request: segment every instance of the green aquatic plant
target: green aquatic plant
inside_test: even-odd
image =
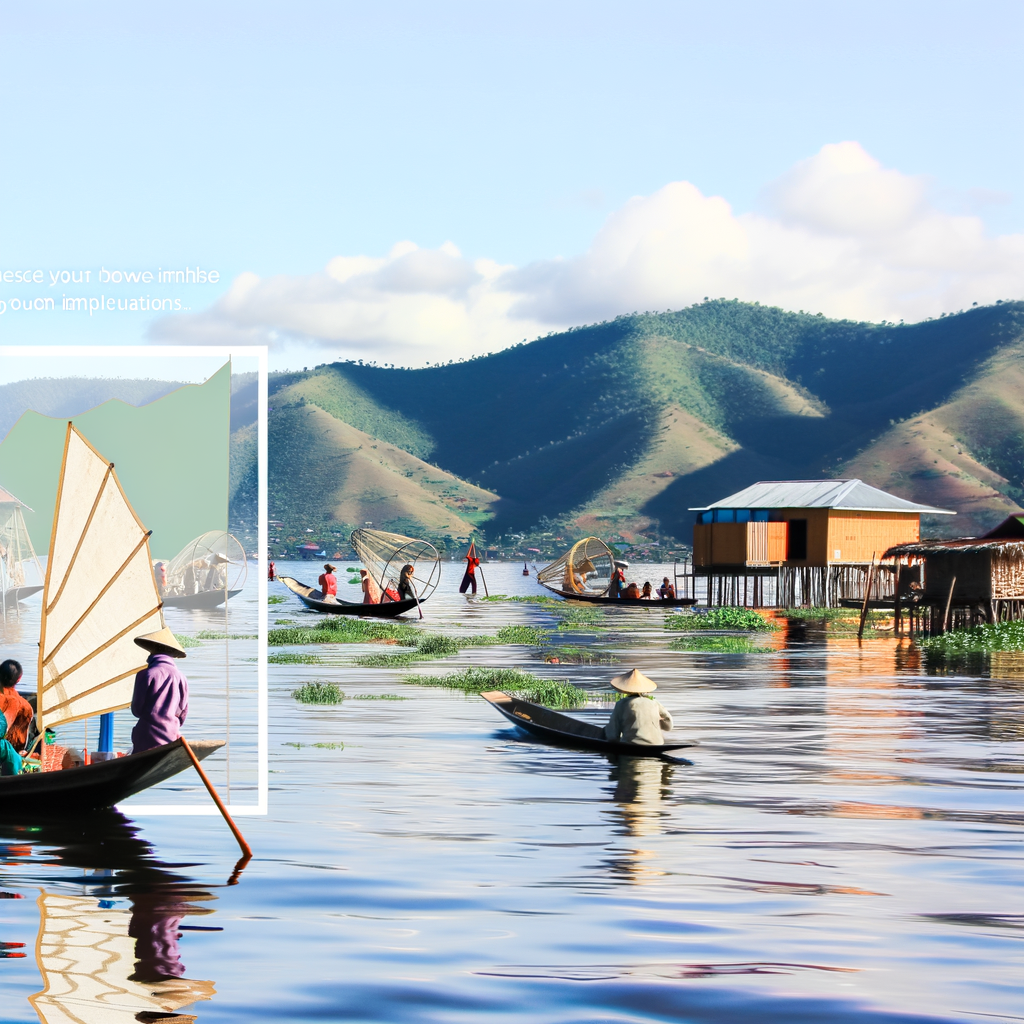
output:
[[[417,652],[401,652],[403,653],[391,654],[376,653],[358,657],[353,660],[353,664],[365,667],[390,668],[403,667],[424,660],[432,660],[433,656],[421,654]]]
[[[579,646],[563,645],[548,648],[544,653],[546,660],[551,661],[556,658],[559,663],[570,664],[587,664],[612,663],[618,660],[611,655],[597,651],[593,651]]]
[[[565,612],[560,612],[559,630],[587,631],[604,628],[605,624],[603,614],[599,608],[568,606],[563,605]]]
[[[920,640],[917,645],[930,655],[941,657],[984,654],[995,652],[1017,652],[1024,651],[1024,621],[1012,621],[984,624],[965,629],[951,631],[932,637]]]
[[[564,603],[557,598],[540,595],[514,596],[499,594],[493,594],[478,600],[493,602],[506,602],[529,603],[547,605],[558,605]]]
[[[398,701],[403,701],[411,698],[395,694],[386,693],[384,694],[357,694],[350,698],[357,700],[375,700]]]
[[[346,616],[338,616],[320,621],[314,626],[294,626],[290,628],[274,629],[269,632],[268,641],[270,645],[289,645],[327,643],[361,643],[392,640],[403,646],[416,646],[422,633],[406,623],[389,621],[372,621]]]
[[[542,645],[547,641],[548,635],[537,627],[519,624],[512,624],[501,628],[497,633],[496,642],[502,644]]]
[[[297,664],[310,665],[323,664],[323,660],[319,655],[308,653],[282,652],[275,652],[268,655],[267,660],[268,664]]]
[[[224,640],[257,639],[257,634],[232,634],[208,630],[202,630],[196,634],[197,639],[202,640]]]
[[[442,634],[427,634],[420,639],[417,645],[418,654],[430,657],[443,657],[455,655],[459,652],[461,646],[456,639]]]
[[[318,742],[309,744],[298,742],[287,742],[282,744],[297,749],[302,749],[306,747],[310,747],[325,749],[344,749],[344,742]]]
[[[665,629],[696,630],[736,630],[768,632],[778,630],[778,625],[752,609],[729,606],[709,609],[707,612],[669,615],[665,621]]]
[[[284,603],[287,599],[281,595],[269,595],[268,598],[268,604],[273,605]]]
[[[772,653],[772,649],[753,642],[744,637],[724,636],[690,636],[677,638],[669,644],[669,649],[675,651],[726,653]]]
[[[202,645],[199,640],[190,636],[182,634],[174,634],[175,638],[183,649],[199,647]]]
[[[583,706],[591,695],[586,691],[565,682],[540,679],[520,669],[472,667],[446,676],[408,676],[405,681],[416,685],[438,687],[457,690],[471,694],[477,694],[489,690],[502,690],[512,695],[551,707],[566,709]]]
[[[293,692],[292,696],[301,703],[319,705],[332,705],[340,703],[345,699],[345,695],[335,683],[317,680],[305,683]]]

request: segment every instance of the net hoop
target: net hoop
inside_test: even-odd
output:
[[[610,585],[615,559],[614,554],[605,542],[595,537],[587,537],[573,545],[571,549],[556,560],[538,571],[537,580],[543,585],[568,597],[583,594],[590,596],[605,596]]]
[[[390,588],[397,590],[402,568],[409,563],[414,566],[413,584],[418,600],[426,600],[438,586],[441,576],[441,558],[436,548],[427,541],[382,531],[360,529],[353,532],[349,540],[358,557],[384,594]]]

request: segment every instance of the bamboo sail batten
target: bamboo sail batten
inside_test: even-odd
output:
[[[134,642],[134,637],[163,628],[163,617],[149,549],[149,534],[128,502],[113,467],[69,424],[66,438],[45,579],[40,637],[38,706],[40,723],[54,726],[130,706],[134,676],[145,664],[145,655]]]

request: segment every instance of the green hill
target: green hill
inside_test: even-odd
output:
[[[489,505],[485,534],[592,532],[631,540],[654,534],[688,540],[693,516],[687,511],[758,479],[857,475],[897,493],[959,510],[958,519],[925,524],[931,532],[976,533],[1015,508],[1024,488],[1024,303],[1003,303],[912,325],[858,323],[719,299],[674,312],[637,314],[551,336],[486,357],[413,371],[341,362],[271,379],[271,473],[310,472],[333,494],[341,484],[333,440],[299,450],[286,439],[297,408],[313,405],[330,419],[431,463],[498,496]],[[309,518],[317,504],[281,493],[277,512],[282,520]],[[344,493],[352,517],[365,499],[352,481]]]

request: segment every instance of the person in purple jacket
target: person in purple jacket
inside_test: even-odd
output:
[[[174,660],[187,656],[170,629],[165,627],[159,631],[135,638],[134,642],[148,652],[147,666],[136,675],[131,710],[138,720],[132,732],[133,754],[177,740],[188,711],[188,682]]]

